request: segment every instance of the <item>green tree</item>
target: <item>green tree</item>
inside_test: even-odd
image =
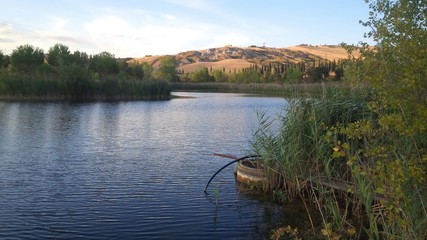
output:
[[[78,51],[74,51],[72,55],[71,54],[71,58],[70,62],[78,65],[82,67],[87,67],[89,63],[89,57],[87,53]]]
[[[42,49],[26,44],[28,45],[21,45],[14,49],[10,57],[11,58],[11,62],[13,66],[17,71],[25,73],[36,72],[37,67],[38,67],[43,64],[44,60],[44,53]]]
[[[334,80],[338,81],[341,80],[341,79],[344,75],[344,69],[339,67],[337,67],[334,69],[335,77],[334,75]]]
[[[144,80],[152,80],[153,76],[153,71],[154,69],[152,65],[146,62],[145,62],[141,65],[144,75]]]
[[[364,180],[372,187],[372,194],[380,194],[386,199],[381,201],[383,208],[379,213],[369,213],[371,227],[381,221],[382,226],[369,229],[370,237],[382,238],[427,239],[427,215],[425,207],[427,202],[427,195],[425,190],[427,185],[427,127],[426,123],[427,113],[427,0],[366,0],[370,8],[369,20],[361,23],[371,29],[365,36],[375,40],[375,47],[371,47],[364,42],[360,48],[362,58],[346,67],[345,80],[357,80],[364,86],[369,85],[371,90],[369,107],[371,111],[375,114],[375,118],[352,124],[340,132],[346,134],[347,138],[362,140],[356,144],[363,147],[348,157],[348,163],[352,168],[352,174],[356,177],[366,176]],[[369,209],[373,203],[369,202],[364,206]],[[375,229],[383,229],[380,236]],[[349,50],[354,50],[354,47],[348,46]],[[352,147],[357,149],[357,145],[353,143]],[[355,191],[364,191],[359,188]]]
[[[161,79],[172,82],[172,81],[176,81],[178,80],[178,76],[176,70],[177,64],[175,58],[172,56],[167,56],[160,59],[160,64],[159,68],[157,72],[157,76],[160,80]]]
[[[302,80],[303,76],[303,74],[300,70],[299,68],[288,68],[286,72],[285,77],[286,82],[291,83],[296,83]]]
[[[0,49],[0,68],[4,67],[3,66],[4,59],[4,55],[2,51]]]
[[[68,65],[59,65],[59,77],[62,84],[61,87],[62,94],[67,97],[73,99],[80,99],[87,98],[92,96],[94,91],[94,83],[92,80],[91,75],[89,70],[77,64],[73,63]]]
[[[89,61],[89,69],[93,71],[98,73],[101,77],[105,77],[109,75],[113,75],[119,73],[119,65],[115,58],[116,57],[112,54],[104,51],[104,52],[94,55]]]
[[[48,52],[47,61],[51,66],[56,67],[60,66],[61,65],[65,65],[70,64],[71,58],[71,53],[68,47],[62,44],[58,43],[51,47]]]
[[[214,79],[211,75],[210,77],[209,71],[207,67],[204,67],[190,74],[191,81],[198,82],[209,82],[214,80]]]
[[[8,68],[7,67],[9,66],[10,62],[10,56],[8,55],[4,55],[3,58],[2,65],[0,67]]]
[[[307,71],[308,79],[308,80],[313,81],[325,80],[329,75],[329,71],[328,67],[324,66],[317,66],[319,67],[315,67]]]
[[[257,83],[261,82],[261,76],[258,72],[257,70],[248,68],[249,69],[242,69],[242,71],[238,72],[236,72],[230,75],[229,80],[230,82],[245,83]]]
[[[144,70],[142,64],[137,63],[134,63],[130,64],[128,68],[129,68],[129,74],[135,78],[141,80],[145,79],[144,78]]]
[[[368,1],[371,10],[369,20],[362,23],[372,29],[366,35],[376,40],[377,44],[374,49],[364,44],[362,49],[362,55],[366,60],[362,66],[361,72],[365,73],[362,77],[381,93],[381,101],[385,104],[396,109],[404,109],[406,116],[402,117],[412,131],[427,131],[427,126],[424,119],[427,119],[427,54],[427,2],[424,0],[405,0],[393,1],[379,0],[377,1]]]
[[[216,69],[218,70],[213,70],[211,74],[214,79],[214,81],[219,82],[226,82],[228,80],[228,76],[225,74],[225,70],[223,69],[224,70],[220,70]]]

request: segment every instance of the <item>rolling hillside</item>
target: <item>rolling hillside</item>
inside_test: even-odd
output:
[[[226,46],[218,48],[214,48],[203,50],[197,50],[184,52],[174,55],[178,64],[178,69],[187,72],[192,72],[204,67],[215,69],[224,69],[227,71],[237,69],[247,68],[252,64],[267,64],[270,62],[280,62],[284,63],[289,62],[312,62],[321,59],[335,60],[348,58],[347,53],[344,48],[337,46],[318,46],[300,45],[286,48],[280,48],[260,47],[254,46],[241,48],[243,47]],[[145,56],[147,57],[133,59],[131,62],[147,62],[151,64],[155,67],[158,67],[159,61],[163,56]]]

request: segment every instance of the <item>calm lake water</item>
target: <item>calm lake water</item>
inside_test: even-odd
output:
[[[212,182],[209,189],[210,195],[205,195],[203,190],[210,177],[230,160],[213,156],[213,153],[231,153],[241,156],[249,146],[249,140],[257,124],[256,110],[266,111],[271,115],[276,115],[286,106],[285,99],[247,96],[238,94],[204,93],[180,93],[174,95],[195,97],[181,98],[165,101],[97,102],[87,103],[45,102],[0,102],[0,239],[75,239],[79,238],[90,239],[263,239],[271,227],[294,221],[292,214],[298,214],[298,208],[287,209],[237,187],[232,167],[225,169]],[[212,193],[218,187],[218,199]]]

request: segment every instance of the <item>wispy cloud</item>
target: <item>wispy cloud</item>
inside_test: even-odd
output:
[[[169,15],[146,12],[144,12],[145,18],[151,20],[139,22],[138,25],[131,19],[116,16],[108,15],[95,19],[87,23],[83,27],[87,33],[91,42],[95,43],[98,48],[106,50],[111,49],[120,53],[120,57],[132,56],[133,57],[143,56],[149,54],[172,54],[186,50],[230,44],[245,44],[249,41],[247,36],[237,33],[233,30],[202,22],[195,22]]]
[[[52,20],[53,30],[59,31],[63,31],[65,27],[69,21],[68,19],[60,18],[62,17],[53,16],[49,18],[53,19]]]
[[[347,26],[352,26],[351,17],[361,19],[360,3],[353,3],[353,10],[345,10],[349,7],[340,0],[333,0],[334,4],[338,4],[341,14],[333,17],[312,18],[312,12],[320,12],[324,4],[311,1],[255,1],[249,2],[241,0],[226,1],[222,0],[172,0],[142,1],[60,0],[52,2],[42,1],[37,5],[28,0],[23,0],[30,8],[23,8],[22,1],[9,1],[4,8],[0,8],[0,50],[10,53],[13,49],[22,44],[31,44],[47,50],[56,43],[60,42],[68,45],[70,49],[85,51],[91,54],[107,50],[119,56],[139,57],[148,54],[171,54],[183,51],[208,48],[229,44],[243,46],[250,44],[261,44],[265,42],[270,46],[280,47],[304,42],[313,43],[332,43],[344,41],[351,42],[352,36],[358,33],[359,29],[351,27],[352,31],[348,30]],[[338,30],[332,34],[324,34],[314,26],[319,22],[328,23],[331,29]],[[351,35],[341,32],[355,32]],[[355,20],[355,25],[359,25]]]
[[[10,23],[0,22],[1,44],[2,51],[11,52],[19,44],[29,43],[42,48],[46,51],[56,43],[62,43],[68,45],[71,49],[85,51],[91,54],[108,51],[119,57],[140,57],[145,55],[172,54],[188,50],[209,48],[231,44],[236,45],[247,45],[250,41],[250,36],[232,26],[226,26],[213,22],[208,22],[203,19],[192,18],[181,12],[159,11],[141,8],[115,8],[107,6],[99,9],[96,15],[76,22],[76,19],[68,19],[62,15],[47,15],[41,24],[30,26],[26,25],[18,26],[16,30]],[[215,8],[210,1],[200,0],[194,2],[186,1],[165,0],[186,8],[211,10]]]
[[[0,21],[0,34],[4,34],[11,33],[13,29],[13,28],[12,24],[7,23],[3,22]]]
[[[183,43],[181,39],[172,36],[185,36],[193,38],[197,38],[197,30],[189,30],[166,25],[160,22],[154,26],[153,24],[133,26],[127,20],[114,16],[104,16],[84,25],[84,28],[89,36],[91,41],[95,43],[99,49],[104,49],[105,50],[112,49],[126,56],[140,56],[146,54],[153,54],[153,52],[167,53],[171,51],[175,51],[182,46]]]
[[[10,54],[15,46],[17,40],[18,42],[20,38],[22,37],[14,33],[15,30],[13,25],[11,23],[5,22],[0,21],[0,43],[2,43],[2,45],[0,45],[0,51],[2,51],[7,54]]]
[[[162,0],[165,2],[176,5],[188,8],[193,9],[204,11],[206,12],[217,13],[219,12],[217,7],[214,3],[214,1],[204,0]]]

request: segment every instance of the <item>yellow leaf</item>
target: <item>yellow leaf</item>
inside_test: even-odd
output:
[[[331,229],[322,229],[321,231],[322,235],[326,236],[330,236],[332,233]]]

